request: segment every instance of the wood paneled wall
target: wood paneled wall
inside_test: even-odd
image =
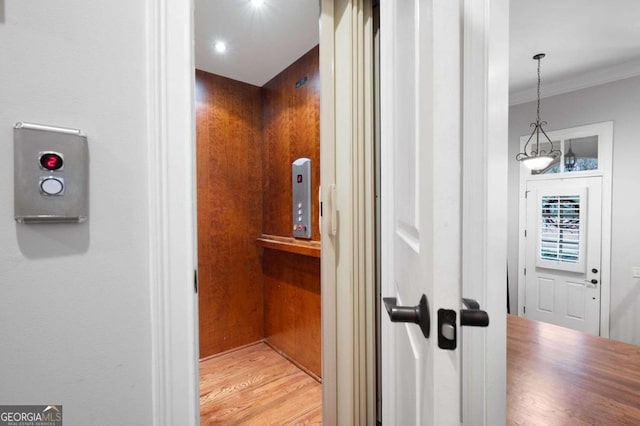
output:
[[[196,70],[197,191],[198,207],[199,294],[200,356],[205,357],[262,339],[264,331],[263,320],[263,295],[260,250],[255,244],[255,239],[262,234],[262,183],[261,88]]]
[[[265,311],[265,338],[270,345],[283,353],[316,376],[321,377],[321,324],[320,259],[301,255],[265,249],[263,259]]]
[[[292,236],[292,212],[291,163],[298,158],[305,157],[312,159],[312,240],[320,240],[318,223],[319,205],[317,197],[320,180],[319,79],[319,48],[315,47],[269,82],[263,88],[263,233],[282,236]],[[319,377],[321,370],[320,259],[265,249],[263,259],[265,315],[265,337],[267,342]],[[306,83],[296,89],[296,83],[306,77]]]
[[[318,202],[317,197],[320,180],[320,172],[319,163],[320,159],[319,96],[319,48],[315,47],[263,86],[263,190],[264,197],[263,212],[264,216],[263,233],[273,235],[292,236],[292,210],[291,163],[298,158],[304,157],[312,159],[312,240],[319,240],[318,213]],[[307,76],[307,82],[297,89],[296,83]]]
[[[200,317],[200,356],[205,357],[262,339],[317,376],[321,376],[320,259],[256,247],[255,240],[261,233],[288,237],[292,236],[291,181],[291,162],[300,157],[312,158],[312,240],[319,240],[317,193],[320,181],[319,94],[319,50],[317,46],[265,85],[262,89],[200,71],[196,71],[196,87],[198,198],[198,234],[200,289],[199,299]],[[308,81],[297,89],[296,83],[305,77]]]

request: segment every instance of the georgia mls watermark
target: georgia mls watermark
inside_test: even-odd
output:
[[[62,405],[0,405],[0,426],[63,426],[63,420]]]

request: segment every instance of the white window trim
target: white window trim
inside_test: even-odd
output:
[[[581,126],[546,132],[551,140],[572,139],[596,135],[598,136],[598,170],[552,174],[531,175],[529,171],[524,165],[520,165],[519,209],[518,276],[518,316],[524,316],[525,296],[525,279],[524,270],[526,262],[526,242],[523,237],[526,227],[526,201],[525,194],[528,181],[579,178],[589,176],[602,176],[602,237],[601,268],[601,299],[600,322],[600,336],[609,338],[610,328],[610,296],[611,274],[611,224],[612,194],[612,161],[613,139],[613,121],[608,121]],[[522,135],[520,139],[520,149],[523,149],[529,135]]]

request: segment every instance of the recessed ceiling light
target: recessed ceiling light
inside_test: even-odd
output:
[[[214,46],[215,50],[219,53],[223,53],[227,50],[227,46],[224,42],[220,41],[217,41]]]
[[[264,4],[264,0],[251,0],[251,3],[253,7],[258,8],[263,6]]]

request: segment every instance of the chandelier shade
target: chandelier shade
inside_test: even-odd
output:
[[[545,169],[553,162],[555,158],[551,156],[545,155],[538,156],[531,156],[522,160],[520,160],[528,169],[533,170],[541,170]]]

